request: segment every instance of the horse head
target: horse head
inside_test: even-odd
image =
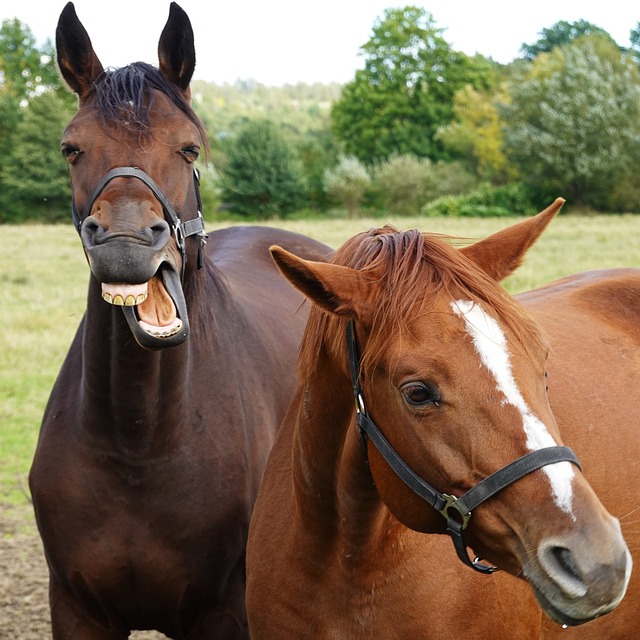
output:
[[[610,611],[623,599],[632,563],[617,520],[607,512],[582,474],[574,454],[561,444],[561,437],[547,397],[547,341],[531,316],[498,283],[518,266],[527,250],[563,204],[560,199],[544,212],[466,248],[458,249],[440,237],[385,228],[358,235],[337,251],[330,263],[305,261],[275,246],[271,252],[282,273],[312,301],[314,307],[301,351],[300,374],[312,370],[318,353],[329,351],[345,385],[354,384],[356,404],[355,418],[363,435],[370,472],[380,499],[402,524],[421,533],[451,533],[460,557],[474,568],[488,572],[496,568],[466,559],[466,542],[486,560],[529,581],[542,608],[557,622],[577,625]],[[345,325],[354,327],[356,344],[345,343]]]
[[[143,63],[135,63],[121,69],[105,70],[93,49],[89,36],[77,16],[73,4],[68,3],[61,14],[56,33],[58,65],[67,84],[78,95],[79,109],[63,133],[61,149],[70,166],[74,217],[93,276],[101,285],[103,300],[122,307],[133,334],[140,345],[149,348],[161,348],[182,343],[189,333],[187,310],[182,284],[190,277],[199,258],[205,238],[195,162],[206,140],[203,127],[191,108],[189,86],[195,65],[193,34],[188,17],[174,2],[159,41],[159,69]]]

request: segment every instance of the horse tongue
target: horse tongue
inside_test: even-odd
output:
[[[172,299],[167,292],[160,279],[156,276],[149,281],[148,286],[148,294],[146,300],[137,306],[137,311],[141,326],[147,331],[151,333],[159,333],[173,332],[182,324],[180,320],[177,316],[176,308]]]

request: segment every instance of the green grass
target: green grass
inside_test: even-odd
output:
[[[24,505],[27,499],[27,476],[36,441],[42,413],[55,378],[84,310],[88,270],[78,237],[71,225],[57,226],[27,225],[0,227],[0,282],[2,331],[0,335],[0,504]],[[640,215],[576,217],[565,216],[557,218],[530,252],[522,268],[504,284],[513,292],[526,290],[573,272],[612,266],[640,266]],[[400,229],[416,228],[472,239],[481,238],[510,224],[514,220],[498,219],[448,219],[402,218],[389,221]],[[384,223],[380,219],[364,218],[356,220],[302,220],[267,223],[309,235],[335,247],[357,232]],[[208,225],[210,231],[226,224]]]

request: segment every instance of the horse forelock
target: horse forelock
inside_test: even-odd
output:
[[[204,126],[187,101],[181,90],[166,78],[155,66],[142,62],[137,62],[121,68],[108,68],[97,78],[92,87],[93,105],[98,111],[103,122],[118,128],[124,128],[145,137],[151,133],[151,112],[155,99],[154,90],[165,94],[175,106],[182,111],[199,130],[203,143],[207,145],[207,138]]]
[[[375,276],[378,284],[378,292],[369,329],[369,337],[362,354],[362,362],[365,372],[388,347],[389,335],[410,335],[412,325],[418,315],[432,308],[437,298],[445,295],[448,302],[463,297],[480,305],[510,330],[524,352],[531,353],[547,344],[540,329],[530,314],[494,280],[482,271],[452,244],[453,238],[436,234],[423,233],[417,230],[397,231],[393,226],[388,226],[355,235],[333,254],[331,262],[370,273]],[[300,372],[313,371],[321,350],[325,348],[336,357],[346,357],[345,336],[346,319],[334,316],[315,307],[311,311],[301,349]]]

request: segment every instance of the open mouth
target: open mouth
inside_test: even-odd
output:
[[[189,330],[185,303],[180,281],[174,270],[168,267],[162,267],[151,280],[142,284],[120,284],[102,283],[102,298],[110,304],[122,307],[124,315],[137,342],[144,348],[157,349],[182,343],[187,337]]]

